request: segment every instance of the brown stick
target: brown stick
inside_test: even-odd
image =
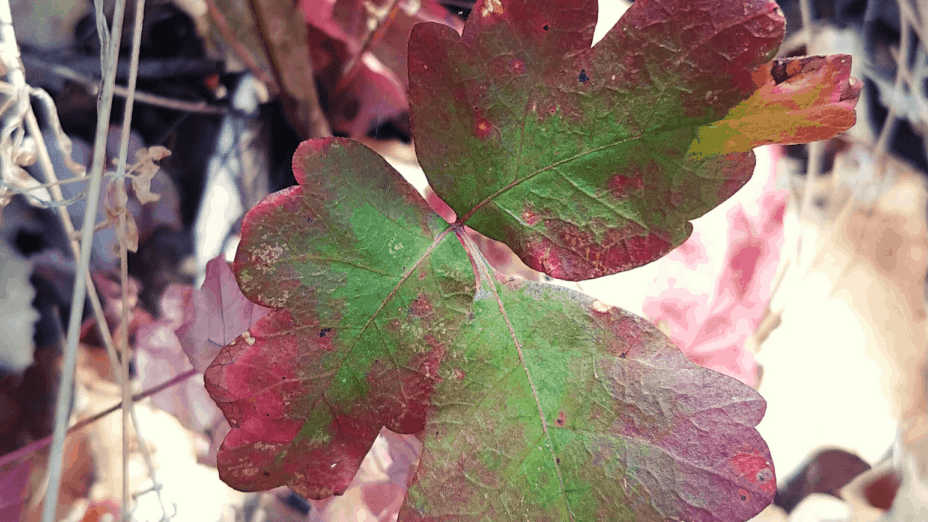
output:
[[[368,52],[373,45],[382,38],[390,24],[396,17],[398,13],[400,5],[400,0],[391,0],[390,4],[385,7],[387,14],[380,16],[376,16],[377,24],[374,30],[367,31],[361,48],[358,53],[350,58],[342,67],[340,77],[334,90],[338,92],[346,86],[353,78],[356,73],[355,69],[365,53]]]
[[[259,65],[256,59],[250,52],[236,37],[233,30],[224,16],[216,6],[213,0],[205,0],[207,8],[208,15],[216,28],[239,58],[260,81],[265,84],[273,95],[277,95],[280,91],[280,87],[277,81],[263,70]]]

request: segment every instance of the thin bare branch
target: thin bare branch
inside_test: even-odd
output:
[[[224,114],[230,111],[227,108],[202,102],[191,102],[169,98],[145,92],[135,91],[135,101],[144,104],[182,112],[205,114]],[[29,63],[30,67],[40,68],[48,72],[83,85],[88,88],[92,94],[98,94],[98,82],[93,79],[78,72],[59,65],[49,64],[30,57]],[[129,91],[126,87],[114,84],[114,94],[124,98],[128,96]]]
[[[0,457],[0,468],[19,461],[51,444],[54,436],[50,435]],[[186,380],[198,373],[197,369],[190,369],[156,386],[132,396],[132,402],[136,402],[156,394],[168,388]],[[66,430],[66,436],[71,434],[90,425],[103,417],[121,409],[122,401],[108,408],[78,422]]]
[[[51,452],[49,459],[49,488],[43,505],[42,522],[55,522],[63,463],[64,439],[68,422],[75,371],[77,349],[86,288],[88,270],[94,229],[90,226],[83,226],[82,231],[80,256],[77,261],[75,284],[73,289],[71,313],[69,318],[61,381],[56,407],[56,414]],[[117,0],[113,16],[112,36],[107,39],[102,10],[102,0],[96,0],[95,5],[97,15],[98,35],[101,40],[101,66],[103,70],[103,88],[98,104],[98,116],[87,205],[83,222],[88,224],[95,222],[104,167],[105,147],[113,98],[118,55],[126,1]]]

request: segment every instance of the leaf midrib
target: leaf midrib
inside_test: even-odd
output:
[[[343,367],[355,348],[360,342],[364,334],[385,307],[387,303],[391,301],[399,289],[408,280],[410,276],[431,254],[445,239],[454,228],[450,225],[437,236],[429,247],[422,255],[403,275],[393,288],[381,301],[379,306],[370,316],[368,320],[357,333],[354,339],[346,349],[341,361],[333,373],[333,379]],[[323,391],[320,395],[327,403],[326,391]]]
[[[547,443],[552,462],[558,478],[561,494],[571,521],[575,520],[567,494],[564,481],[557,458],[554,453],[554,445],[548,429],[548,424],[541,403],[538,391],[527,364],[521,344],[515,332],[515,328],[509,318],[504,305],[498,293],[488,268],[482,258],[475,256],[474,261],[486,285],[490,288],[499,307],[500,313],[504,320],[514,344],[523,370],[530,387],[537,407],[543,430],[543,435]],[[473,240],[464,233],[458,234],[474,252],[480,252]]]
[[[643,139],[651,135],[655,135],[672,130],[678,130],[683,127],[658,127],[633,136],[628,136],[619,140],[594,148],[584,151],[546,166],[530,174],[523,178],[517,179],[487,197],[476,205],[463,217],[457,220],[457,224],[463,224],[482,207],[489,203],[502,194],[523,183],[528,181],[544,172],[579,159],[585,156],[617,146],[630,141]],[[519,159],[523,156],[525,124],[526,115],[521,126],[521,136],[519,150]],[[719,120],[713,119],[692,127],[697,128]],[[661,91],[660,98],[665,96],[667,92]],[[529,100],[534,92],[534,87],[529,94]],[[650,122],[654,112],[645,122]],[[660,105],[656,102],[654,108]]]

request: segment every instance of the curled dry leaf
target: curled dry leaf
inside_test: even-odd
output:
[[[13,165],[6,174],[0,185],[0,210],[5,207],[9,200],[14,194],[19,193],[24,195],[31,201],[36,201],[39,203],[50,203],[52,199],[50,194],[43,184],[31,176],[30,174],[20,167]]]
[[[134,213],[129,211],[128,206],[129,201],[127,191],[120,190],[119,180],[114,177],[108,181],[104,205],[106,220],[96,225],[96,231],[113,225],[118,244],[125,244],[128,251],[137,253],[139,242],[139,232]],[[169,155],[170,151],[166,147],[156,146],[147,149],[142,149],[136,152],[136,162],[128,167],[126,175],[131,181],[136,199],[143,205],[147,203],[155,202],[160,199],[160,195],[151,192],[151,183],[154,176],[158,173],[159,167],[155,162]],[[125,230],[118,226],[121,214],[125,216],[126,226]]]
[[[155,162],[160,160],[172,154],[167,148],[160,146],[154,146],[150,148],[139,150],[136,154],[136,162],[128,169],[127,176],[131,179],[135,195],[139,202],[144,204],[160,200],[160,195],[151,192],[151,181],[160,168]]]

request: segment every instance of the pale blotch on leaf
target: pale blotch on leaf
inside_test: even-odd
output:
[[[497,14],[501,15],[504,11],[501,0],[487,0],[485,4],[481,13],[483,17],[487,17],[491,14]]]

